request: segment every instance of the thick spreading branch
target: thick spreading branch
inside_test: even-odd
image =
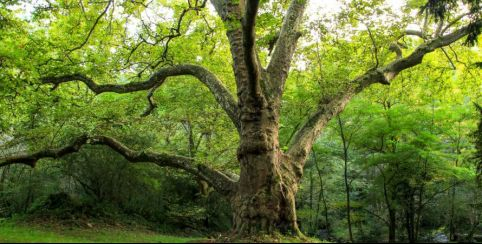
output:
[[[44,158],[52,158],[56,159],[79,151],[85,144],[98,145],[104,145],[109,147],[121,155],[127,160],[132,163],[140,163],[144,162],[153,163],[161,167],[170,167],[180,169],[208,182],[218,191],[223,194],[231,194],[234,190],[236,186],[235,182],[223,173],[216,170],[211,169],[204,165],[196,163],[194,159],[186,157],[167,154],[142,151],[136,151],[129,148],[120,142],[113,138],[105,136],[94,136],[92,137],[84,135],[77,138],[71,143],[63,147],[55,149],[47,149],[35,153],[12,156],[0,160],[0,167],[15,164],[22,164],[35,167],[38,161]]]
[[[239,85],[248,80],[247,73],[247,68],[245,62],[243,42],[242,19],[242,12],[239,1],[233,0],[211,0],[218,14],[223,21],[226,28],[227,29],[226,34],[228,38],[230,44],[230,48],[231,54],[233,58],[233,67],[235,74],[239,90]],[[238,90],[238,94],[242,92]]]
[[[269,73],[272,85],[280,96],[284,88],[284,84],[287,77],[293,56],[296,49],[297,42],[300,36],[299,28],[304,12],[308,0],[292,0],[282,26],[280,34],[278,39],[270,62],[267,68],[267,72]]]
[[[384,83],[388,82],[394,78],[395,78],[398,73],[404,70],[412,67],[421,63],[425,55],[435,50],[449,45],[459,40],[470,33],[470,26],[465,26],[449,34],[442,36],[436,38],[426,42],[417,47],[410,55],[404,58],[396,60],[379,70],[385,74],[386,81],[382,80],[375,81],[375,82]],[[479,20],[475,23],[482,24],[482,20]]]
[[[245,38],[243,32],[243,27],[248,28],[248,30],[244,32],[250,32],[250,27],[254,32],[254,26],[249,24],[243,24],[243,19],[247,20],[247,23],[254,23],[258,5],[246,0],[211,0],[218,14],[224,23],[226,29],[226,33],[230,46],[231,55],[233,59],[233,68],[235,75],[237,87],[237,94],[240,101],[240,105],[244,104],[250,94],[249,89],[250,81],[250,75],[256,77],[256,73],[252,71],[263,72],[257,59],[256,49],[254,48],[247,50],[245,47]],[[251,36],[247,38],[251,40],[254,46],[254,41]],[[245,18],[246,11],[249,11],[248,18]],[[245,55],[249,52],[249,56]],[[248,59],[249,64],[246,63]]]
[[[465,26],[449,34],[435,38],[424,43],[419,46],[409,55],[403,58],[398,57],[396,60],[380,68],[370,70],[350,82],[350,85],[340,94],[328,99],[320,104],[317,110],[312,114],[308,118],[304,125],[297,131],[290,144],[288,154],[296,164],[302,164],[308,155],[314,142],[328,122],[335,116],[344,110],[345,107],[354,96],[372,84],[377,83],[389,85],[391,80],[393,79],[402,71],[415,66],[421,63],[425,55],[435,50],[449,45],[469,34],[470,30],[469,26]],[[482,20],[478,20],[480,23]]]
[[[259,71],[259,66],[256,53],[256,37],[255,28],[256,18],[259,6],[259,0],[250,0],[252,1],[247,1],[245,9],[246,9],[245,14],[243,20],[243,33],[244,53],[245,61],[248,73],[248,88],[249,92],[253,95],[259,94]]]
[[[175,76],[190,75],[195,77],[207,86],[217,101],[225,111],[238,129],[240,128],[239,119],[236,102],[231,94],[218,78],[212,73],[203,67],[195,65],[186,64],[184,65],[178,65],[162,68],[145,81],[125,84],[98,84],[88,77],[81,74],[76,74],[43,78],[42,81],[54,85],[53,90],[63,83],[73,81],[80,81],[86,84],[94,93],[98,94],[106,92],[127,93],[152,89],[162,84],[166,78]]]

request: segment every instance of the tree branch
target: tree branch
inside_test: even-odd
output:
[[[447,46],[458,40],[459,40],[470,33],[470,27],[471,26],[467,25],[449,34],[441,36],[426,42],[417,47],[410,55],[404,58],[396,60],[387,65],[379,71],[384,73],[386,79],[385,83],[389,81],[396,77],[397,74],[403,70],[410,68],[421,63],[425,55],[437,49],[442,47]],[[482,24],[482,20],[478,20],[475,24]],[[375,82],[384,83],[384,81],[380,80]]]
[[[106,13],[108,9],[112,3],[112,0],[109,0],[108,4],[107,5],[103,11],[96,19],[93,25],[89,31],[87,36],[81,44],[75,47],[68,50],[69,52],[69,53],[82,48],[88,41],[94,30],[100,20]]]
[[[449,34],[435,38],[422,44],[415,49],[411,54],[404,58],[399,57],[394,61],[382,67],[375,69],[371,69],[364,74],[351,81],[349,86],[341,93],[325,100],[321,102],[318,108],[314,113],[310,115],[305,123],[296,133],[289,146],[288,154],[295,163],[302,165],[309,153],[313,144],[323,129],[332,118],[344,110],[349,101],[356,95],[372,84],[379,83],[389,85],[392,80],[402,71],[417,65],[421,63],[425,55],[439,48],[447,46],[469,34],[470,30],[468,25]],[[481,19],[476,22],[481,22]]]
[[[454,64],[452,60],[448,54],[443,47],[441,49],[444,54],[448,60],[451,65],[452,69],[455,70],[456,70],[456,66]]]
[[[81,74],[76,74],[42,78],[43,83],[50,84],[54,84],[53,89],[55,89],[62,83],[73,81],[80,81],[86,84],[94,93],[98,94],[106,92],[127,93],[151,89],[162,84],[166,78],[175,76],[190,75],[195,77],[207,86],[217,101],[228,115],[238,130],[240,127],[237,105],[231,94],[218,78],[212,73],[203,67],[195,65],[186,64],[182,65],[178,65],[162,68],[145,81],[125,84],[97,84],[90,78]]]
[[[155,69],[162,63],[168,61],[169,44],[176,38],[180,37],[182,35],[181,30],[183,20],[189,11],[194,11],[198,12],[206,6],[207,0],[203,0],[199,6],[197,0],[193,6],[189,0],[188,2],[188,8],[183,9],[179,17],[175,26],[170,28],[169,34],[161,37],[160,38],[156,32],[154,39],[156,40],[152,45],[156,45],[161,42],[164,42],[164,48],[160,57],[155,61],[151,63],[142,70],[138,75],[139,76],[148,68]],[[142,35],[138,35],[143,40],[138,44],[146,43],[151,44],[143,38]],[[143,26],[145,26],[144,22],[141,20]],[[150,31],[149,27],[144,28]],[[137,49],[138,45],[134,48]],[[132,55],[132,51],[129,57]]]
[[[422,31],[414,30],[405,30],[404,34],[397,39],[399,39],[404,36],[417,36],[423,39],[427,39],[427,35],[425,35]]]
[[[223,173],[213,169],[211,169],[204,165],[196,163],[194,159],[186,157],[167,154],[165,153],[157,153],[142,151],[134,151],[115,139],[107,136],[88,136],[84,135],[77,138],[71,143],[63,147],[55,149],[47,149],[35,153],[19,155],[0,159],[0,167],[15,164],[22,164],[35,167],[37,162],[44,158],[52,158],[57,159],[69,154],[76,153],[86,144],[97,145],[104,145],[109,147],[121,155],[127,160],[132,163],[150,162],[162,167],[170,167],[180,169],[204,180],[211,184],[220,193],[228,195],[234,192],[236,183]]]
[[[299,26],[301,22],[304,12],[308,0],[292,0],[282,26],[280,34],[273,52],[271,60],[267,68],[267,71],[270,76],[271,84],[277,91],[280,96],[284,88],[284,84],[288,74],[293,55],[296,49],[296,45],[298,40],[301,35],[299,31]]]
[[[373,55],[376,61],[375,68],[378,68],[379,66],[378,49],[376,42],[373,36],[369,26],[366,24],[365,23],[371,42],[372,42],[373,50]]]
[[[159,82],[159,83],[149,90],[147,97],[148,102],[148,106],[145,111],[145,112],[140,116],[145,117],[151,114],[153,110],[157,108],[157,104],[154,102],[153,97],[154,93],[157,89],[163,82],[163,80]]]
[[[226,28],[226,32],[229,42],[231,55],[233,59],[233,68],[236,80],[237,88],[238,89],[237,93],[239,100],[244,100],[248,94],[248,88],[247,86],[249,82],[248,72],[248,68],[246,64],[245,51],[243,37],[243,26],[242,22],[244,9],[246,0],[211,0],[211,2],[214,6],[218,14],[224,23]]]
[[[253,95],[259,94],[259,78],[260,74],[255,45],[256,43],[256,35],[255,30],[256,18],[259,6],[259,0],[250,0],[246,2],[245,13],[243,20],[243,35],[244,51],[245,63],[247,68],[248,74],[248,88],[249,92]]]
[[[469,12],[462,14],[456,17],[443,28],[440,32],[440,34],[444,34],[448,29],[462,19],[462,18],[471,14],[472,13]]]

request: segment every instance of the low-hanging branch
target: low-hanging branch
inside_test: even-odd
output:
[[[403,58],[399,57],[395,60],[388,64],[379,68],[369,70],[362,75],[351,81],[349,87],[339,94],[329,98],[325,98],[320,103],[317,110],[312,113],[302,127],[298,130],[290,143],[288,154],[293,160],[295,164],[302,164],[310,151],[314,142],[328,122],[335,116],[344,110],[345,107],[354,96],[362,91],[367,87],[373,84],[378,83],[387,85],[402,71],[415,66],[421,63],[425,55],[434,51],[439,48],[447,46],[461,39],[469,34],[471,30],[470,24],[448,34],[432,39],[420,45],[409,55]],[[473,24],[482,24],[482,19]]]
[[[229,91],[215,75],[205,68],[201,66],[189,64],[182,64],[162,68],[150,76],[147,80],[140,82],[134,82],[126,84],[98,84],[89,77],[82,74],[71,74],[67,75],[46,77],[42,78],[42,82],[46,84],[54,84],[53,89],[55,89],[62,83],[74,81],[80,81],[87,85],[89,89],[98,94],[106,92],[125,93],[129,93],[139,91],[149,90],[155,87],[162,85],[166,78],[170,77],[188,75],[196,77],[200,81],[207,86],[218,102],[230,118],[237,129],[239,130],[240,126],[238,117],[237,103]]]
[[[170,167],[180,169],[204,180],[214,187],[218,191],[227,195],[232,194],[236,186],[236,182],[225,174],[219,171],[210,168],[202,164],[197,163],[194,159],[186,157],[162,153],[158,153],[143,151],[134,151],[115,139],[107,136],[91,136],[83,135],[73,140],[70,144],[59,148],[42,150],[34,153],[11,156],[0,159],[0,167],[16,164],[23,164],[31,167],[35,167],[38,161],[45,158],[52,158],[56,159],[79,151],[83,146],[88,144],[93,145],[104,145],[109,147],[121,155],[127,160],[132,163],[143,163],[141,162],[153,163],[161,167]]]

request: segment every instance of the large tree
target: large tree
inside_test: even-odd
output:
[[[173,76],[192,76],[205,85],[232,122],[239,135],[237,158],[240,169],[239,176],[219,171],[188,157],[131,149],[116,139],[105,135],[85,135],[75,139],[69,144],[59,148],[47,149],[23,155],[14,155],[0,160],[0,166],[15,164],[24,164],[34,167],[39,160],[45,158],[59,158],[78,151],[86,144],[101,144],[110,147],[131,162],[150,162],[160,166],[178,168],[207,182],[230,200],[233,210],[235,232],[240,235],[247,235],[278,230],[295,234],[301,234],[298,228],[295,207],[295,197],[307,158],[315,141],[329,121],[340,113],[354,96],[373,84],[389,85],[401,72],[422,63],[424,56],[462,40],[473,45],[481,31],[482,23],[479,0],[453,0],[421,2],[420,12],[427,16],[420,21],[426,21],[422,30],[407,30],[392,40],[389,50],[396,54],[393,60],[385,62],[376,59],[376,65],[350,81],[340,83],[340,92],[319,97],[315,110],[301,122],[291,137],[286,150],[281,148],[279,139],[281,108],[285,87],[299,39],[303,38],[302,29],[308,0],[290,0],[279,31],[272,39],[274,46],[267,65],[263,66],[260,57],[260,49],[257,44],[257,19],[265,1],[253,0],[210,0],[223,24],[230,50],[233,73],[237,92],[235,97],[221,80],[206,67],[195,64],[170,64],[159,67],[161,62],[166,63],[169,44],[182,35],[182,22],[189,12],[200,12],[208,3],[204,1],[188,1],[188,5],[179,14],[177,24],[165,35],[154,35],[144,38],[127,53],[126,63],[141,45],[155,46],[164,44],[159,62],[147,65],[155,70],[147,79],[126,83],[105,80],[116,76],[99,75],[100,81],[85,73],[81,66],[71,70],[59,69],[63,72],[29,77],[46,85],[51,84],[54,90],[64,83],[81,82],[96,94],[109,92],[120,93],[130,93],[140,91],[148,91],[149,108],[144,115],[148,115],[156,107],[151,94]],[[96,27],[111,8],[125,6],[128,2],[106,1],[96,18],[90,18],[90,27],[81,41],[74,42],[64,53],[67,60],[80,50],[90,48],[86,44],[92,41]],[[423,41],[410,51],[402,51],[403,44],[398,41],[405,36],[414,36]],[[378,51],[375,40],[368,27],[371,41],[364,45],[373,46],[375,57]],[[42,11],[64,7],[69,8],[68,3],[60,6],[46,6]],[[94,61],[101,68],[103,60]],[[57,58],[50,58],[46,63],[55,62]],[[56,20],[52,18],[49,23],[54,26]],[[464,4],[467,8],[459,8],[459,4]],[[105,73],[111,73],[115,70],[106,70]],[[48,33],[54,37],[59,33]]]

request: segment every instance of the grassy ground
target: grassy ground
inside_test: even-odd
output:
[[[320,243],[320,240],[312,238],[299,238],[283,236],[283,235],[256,236],[246,239],[231,239],[233,236],[219,236],[217,240],[209,239],[201,237],[188,237],[163,235],[141,226],[133,227],[106,225],[99,223],[92,224],[84,221],[84,223],[75,225],[66,225],[50,220],[36,220],[21,218],[12,220],[0,219],[0,243],[101,243],[173,243],[202,242],[206,243],[219,242],[252,243],[268,242],[269,243]]]
[[[30,223],[25,223],[9,220],[0,221],[0,243],[11,242],[27,242],[25,243],[42,242],[52,243],[59,242],[68,243],[91,242],[139,242],[144,243],[148,242],[165,243],[184,243],[192,241],[199,241],[203,238],[198,238],[180,237],[163,235],[145,230],[128,230],[120,228],[110,227],[89,228],[42,225]]]

